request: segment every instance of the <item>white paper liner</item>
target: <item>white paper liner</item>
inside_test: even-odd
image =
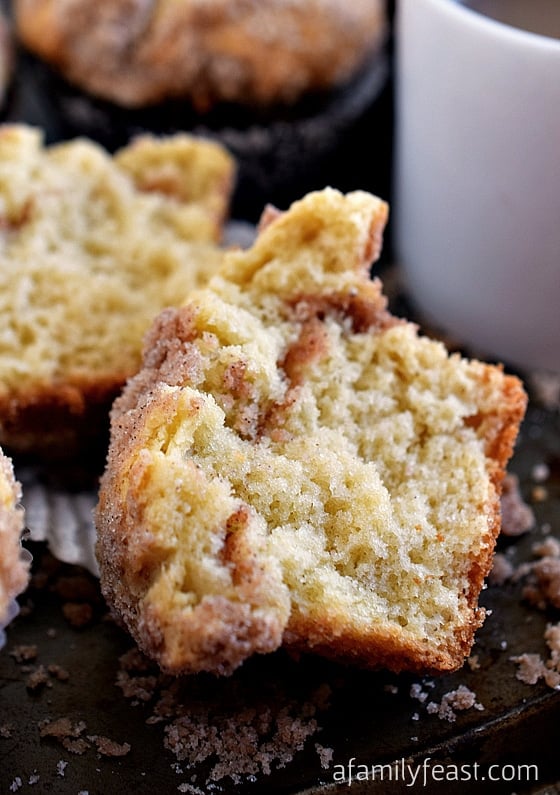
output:
[[[25,509],[26,523],[31,541],[47,543],[52,554],[62,562],[82,566],[98,577],[98,569],[95,553],[96,534],[93,518],[93,511],[97,502],[97,491],[72,492],[48,487],[39,481],[36,471],[32,467],[17,471],[18,479],[22,485],[23,503]]]

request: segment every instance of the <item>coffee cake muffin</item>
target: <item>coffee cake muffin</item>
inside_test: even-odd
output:
[[[22,46],[18,84],[26,92],[36,96],[42,125],[54,128],[56,139],[86,134],[113,152],[141,130],[164,136],[181,130],[214,138],[233,152],[239,169],[233,200],[234,216],[256,223],[266,202],[285,207],[308,191],[330,184],[346,190],[364,186],[385,196],[389,188],[391,93],[389,76],[391,20],[386,0],[313,0],[301,3],[293,0],[132,0],[56,0],[20,0],[14,3],[15,29]]]
[[[181,135],[165,139],[142,137],[112,157],[93,143],[82,138],[45,148],[40,130],[17,125],[0,127],[0,442],[11,451],[65,456],[91,443],[108,425],[108,408],[128,376],[135,372],[141,361],[142,336],[157,313],[164,307],[180,303],[189,290],[205,281],[218,266],[222,255],[219,241],[228,207],[234,171],[232,158],[217,144]]]
[[[24,509],[20,506],[21,494],[20,484],[16,481],[11,461],[0,448],[0,647],[3,641],[3,628],[13,616],[15,605],[14,599],[25,589],[29,576],[29,561],[21,546],[21,538],[24,526]]]
[[[305,196],[284,213],[267,209],[252,249],[227,254],[223,268],[181,307],[162,312],[147,336],[143,367],[113,406],[111,442],[96,513],[102,590],[145,652],[171,673],[206,671],[228,674],[250,656],[283,646],[365,666],[422,671],[449,671],[462,665],[485,614],[477,603],[500,527],[500,488],[527,401],[521,382],[498,367],[448,354],[442,343],[420,336],[416,327],[389,314],[380,282],[369,277],[369,264],[379,256],[388,205],[368,193],[325,190]]]
[[[346,81],[380,45],[386,33],[385,0],[308,0],[305,4],[288,0],[193,0],[99,0],[93,4],[87,0],[17,0],[14,4],[16,28],[23,44],[76,85],[94,95],[125,107],[141,107],[174,98],[186,99],[203,112],[217,103],[230,102],[251,106],[291,104],[307,93],[331,88]]]

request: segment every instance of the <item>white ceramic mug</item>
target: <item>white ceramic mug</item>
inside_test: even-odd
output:
[[[396,106],[395,173],[393,204],[393,244],[413,302],[424,320],[447,332],[475,352],[521,369],[560,371],[560,38],[536,34],[495,20],[456,0],[398,0],[396,23]],[[559,23],[559,0],[522,0],[526,9],[549,10]],[[493,6],[521,5],[511,0],[476,0],[478,7]]]

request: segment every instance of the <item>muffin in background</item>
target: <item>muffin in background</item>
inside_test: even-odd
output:
[[[141,129],[166,134],[182,129],[217,137],[239,161],[239,176],[234,201],[234,215],[256,221],[267,200],[283,207],[311,188],[335,183],[343,188],[359,187],[357,174],[349,174],[350,163],[356,162],[356,129],[367,127],[372,133],[359,141],[362,151],[360,178],[371,166],[370,149],[377,148],[376,162],[385,159],[386,144],[382,155],[375,143],[381,132],[376,105],[387,85],[390,67],[386,47],[390,27],[385,0],[361,0],[350,4],[340,0],[312,0],[303,4],[289,0],[192,0],[188,2],[103,0],[94,4],[84,0],[16,0],[13,7],[18,38],[33,59],[31,79],[36,80],[39,94],[49,97],[48,114],[60,120],[62,137],[85,133],[111,150],[122,146]],[[365,185],[387,195],[382,186],[370,184]]]
[[[223,253],[220,241],[234,176],[234,161],[220,145],[183,134],[167,138],[143,136],[111,157],[101,146],[84,138],[45,147],[41,130],[24,125],[5,125],[0,128],[0,366],[0,442],[11,454],[28,453],[50,459],[67,457],[105,443],[109,407],[122,386],[140,364],[143,334],[161,308],[181,302],[190,290],[204,283],[220,265]]]

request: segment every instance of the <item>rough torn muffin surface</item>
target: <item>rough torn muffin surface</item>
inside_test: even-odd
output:
[[[9,618],[10,605],[13,599],[25,589],[29,576],[29,565],[28,558],[22,553],[21,538],[24,527],[24,512],[20,504],[21,496],[20,484],[16,481],[11,460],[0,450],[0,645],[2,645],[2,626]]]
[[[484,615],[476,605],[499,530],[499,489],[527,401],[520,382],[495,367],[449,355],[441,343],[419,336],[416,327],[389,315],[379,280],[369,280],[369,264],[378,256],[388,207],[363,191],[345,195],[328,189],[307,196],[284,213],[265,212],[257,241],[250,251],[229,253],[220,272],[181,308],[161,313],[147,340],[143,370],[131,381],[113,408],[111,444],[97,511],[98,549],[103,591],[145,651],[169,671],[231,671],[252,653],[270,651],[282,644],[369,666],[419,670],[450,670],[462,664]]]
[[[72,423],[87,414],[88,407],[112,400],[128,376],[140,365],[143,334],[162,307],[179,304],[190,289],[203,283],[218,266],[222,253],[218,243],[228,207],[233,175],[233,161],[219,145],[181,135],[163,139],[142,137],[112,157],[92,142],[81,138],[45,148],[39,130],[16,125],[0,127],[0,440],[14,450],[34,450],[36,445],[65,447],[72,435]]]

